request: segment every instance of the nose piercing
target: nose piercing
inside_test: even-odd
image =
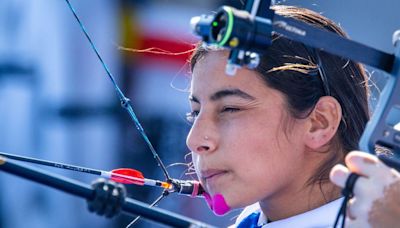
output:
[[[204,139],[207,140],[210,138],[208,136],[204,136]]]

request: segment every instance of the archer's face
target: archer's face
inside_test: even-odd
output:
[[[227,57],[227,53],[222,51],[213,51],[198,61],[193,71],[191,88],[190,101],[193,117],[193,125],[187,139],[187,145],[191,150],[196,172],[202,184],[211,195],[218,193],[222,194],[231,208],[241,207],[289,192],[296,179],[301,173],[304,145],[303,140],[304,122],[291,118],[286,110],[284,97],[279,91],[269,88],[259,77],[256,72],[241,68],[234,77],[227,76],[224,71]]]

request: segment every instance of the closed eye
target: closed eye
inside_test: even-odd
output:
[[[241,110],[240,108],[230,107],[224,107],[221,112],[226,112],[230,113],[237,112]]]
[[[193,124],[198,116],[199,115],[199,111],[197,110],[193,110],[193,111],[186,113],[186,119],[189,123]],[[223,107],[221,111],[221,113],[234,113],[242,110],[242,109],[234,107]]]

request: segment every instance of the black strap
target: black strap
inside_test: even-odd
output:
[[[342,217],[342,222],[341,227],[344,228],[345,224],[345,220],[347,211],[346,212],[347,208],[348,201],[354,196],[353,191],[356,181],[361,176],[355,173],[351,173],[347,179],[345,185],[345,186],[342,190],[342,194],[344,197],[344,199],[340,208],[339,213],[338,212],[333,228],[337,227],[340,217]]]

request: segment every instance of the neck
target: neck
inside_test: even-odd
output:
[[[340,189],[331,183],[332,182],[327,181],[326,183],[318,183],[307,186],[303,188],[296,192],[287,192],[286,190],[282,190],[281,192],[274,196],[263,200],[259,202],[261,209],[269,221],[274,221],[283,219],[297,215],[319,207],[340,197]]]

